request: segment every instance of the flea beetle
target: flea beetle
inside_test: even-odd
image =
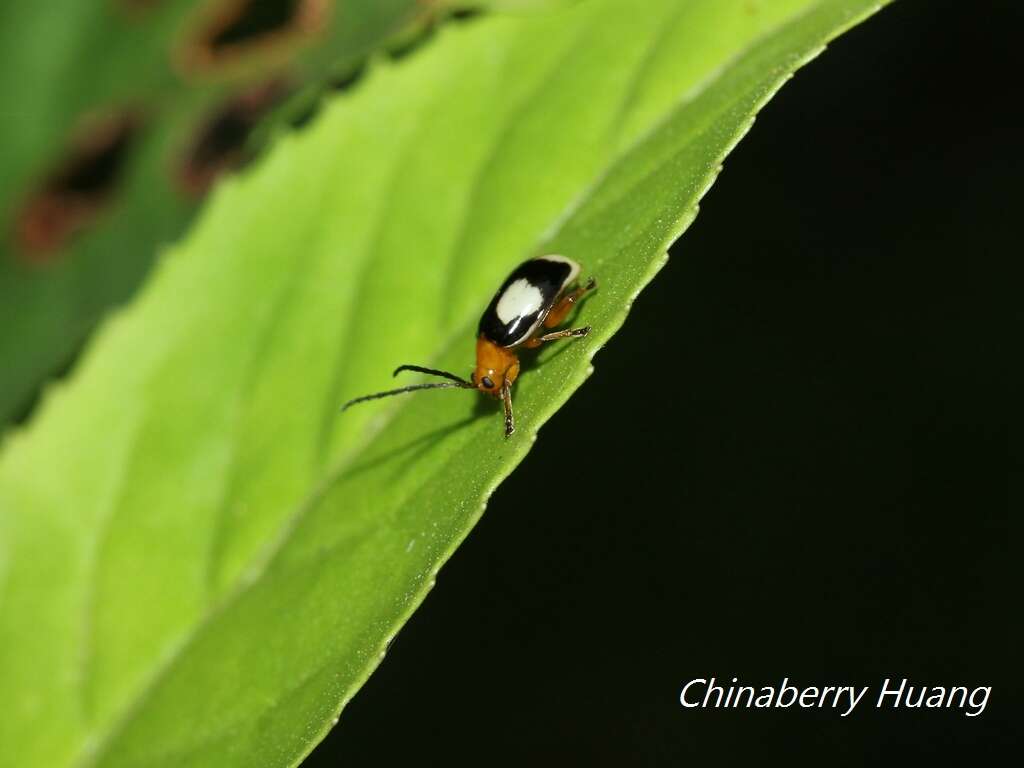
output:
[[[567,291],[579,275],[581,265],[561,255],[546,255],[523,262],[506,278],[481,317],[478,326],[476,348],[476,365],[468,381],[449,372],[412,365],[401,365],[393,372],[411,371],[442,377],[450,381],[413,385],[359,397],[344,403],[341,411],[357,403],[419,390],[443,388],[474,389],[503,400],[506,438],[515,430],[510,388],[519,374],[520,366],[517,351],[520,347],[535,348],[547,342],[563,339],[584,337],[590,332],[589,326],[546,332],[560,324],[581,297],[597,286],[593,277],[583,286]]]

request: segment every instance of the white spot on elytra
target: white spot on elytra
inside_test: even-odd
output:
[[[500,321],[505,324],[510,323],[518,317],[532,314],[540,311],[543,300],[540,290],[525,279],[519,279],[512,283],[503,293],[496,307],[496,313]]]

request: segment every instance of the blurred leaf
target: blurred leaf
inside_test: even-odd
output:
[[[251,172],[224,185],[190,236],[166,257],[140,297],[98,335],[69,383],[49,395],[30,427],[10,439],[0,462],[0,693],[0,742],[13,766],[291,766],[312,748],[380,660],[388,643],[430,588],[438,569],[480,516],[487,497],[528,451],[537,430],[587,377],[591,355],[619,328],[634,297],[664,263],[666,248],[691,221],[722,160],[783,81],[834,36],[879,7],[865,0],[647,2],[644,13],[615,0],[593,0],[547,16],[487,20],[445,31],[418,55],[375,71],[350,95],[335,99],[306,132],[285,139]],[[515,391],[519,430],[505,441],[498,405],[471,393],[445,390],[368,404],[339,415],[337,406],[349,397],[391,386],[392,367],[408,361],[469,373],[476,318],[505,273],[524,257],[554,251],[574,256],[601,285],[579,314],[595,331],[584,340],[553,346],[528,363]],[[592,482],[590,478],[553,466],[551,482]],[[586,456],[587,449],[567,445],[567,456]]]
[[[26,406],[41,382],[69,362],[97,321],[111,307],[127,299],[148,272],[159,247],[179,236],[195,211],[200,190],[184,189],[180,170],[190,143],[223,104],[268,80],[277,79],[304,93],[306,109],[314,109],[324,86],[351,73],[358,63],[399,35],[407,39],[443,16],[447,5],[423,0],[256,0],[260,10],[297,7],[322,8],[322,28],[265,42],[257,35],[249,46],[235,47],[220,66],[193,52],[219,10],[245,6],[235,0],[116,0],[48,0],[42,3],[6,3],[0,10],[0,90],[11,107],[0,126],[0,322],[0,428]],[[140,118],[134,139],[127,147],[110,191],[70,236],[52,234],[31,246],[20,232],[39,184],[82,130],[106,115],[126,110]],[[52,212],[42,228],[55,229]]]

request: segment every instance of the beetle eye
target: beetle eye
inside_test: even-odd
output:
[[[495,385],[490,378],[485,376],[483,377],[481,382],[485,388],[489,389],[493,389]]]

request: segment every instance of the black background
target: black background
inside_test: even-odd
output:
[[[1017,739],[1008,723],[1018,695],[1018,598],[1010,596],[1009,489],[1010,330],[1011,262],[1020,258],[1021,3],[919,2],[899,2],[841,39],[782,90],[737,149],[662,273],[638,300],[624,328],[595,360],[596,374],[543,430],[528,459],[495,494],[482,521],[440,575],[436,589],[400,634],[386,659],[305,765],[674,765],[696,758],[722,765],[819,758],[840,766],[885,762],[900,756],[984,759]],[[873,688],[850,718],[831,710],[683,710],[677,699],[685,680],[714,676],[756,685],[860,684]],[[874,696],[886,676],[931,685],[994,686],[985,714],[971,719],[956,710],[874,710]]]

